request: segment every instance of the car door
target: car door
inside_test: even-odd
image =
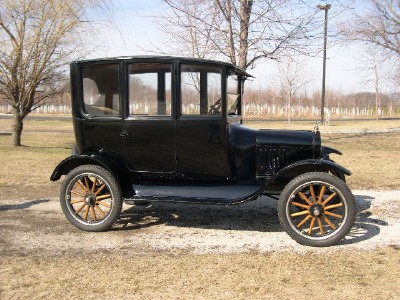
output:
[[[127,93],[126,97],[127,101],[126,108],[127,112],[124,121],[122,136],[124,140],[124,147],[126,163],[130,170],[136,172],[169,173],[176,171],[176,123],[172,109],[172,64],[163,62],[159,63],[149,62],[132,62],[127,65]]]
[[[74,102],[74,128],[77,141],[81,152],[99,152],[114,159],[122,159],[124,155],[121,146],[121,139],[120,135],[122,128],[122,117],[120,101],[119,63],[115,62],[98,62],[91,64],[86,63],[79,67],[80,77],[79,81],[74,77],[74,90],[77,95],[76,99],[82,99]]]
[[[225,114],[223,107],[222,87],[223,69],[221,66],[216,66],[200,64],[181,64],[180,69],[180,111],[177,121],[177,155],[179,168],[179,172],[195,178],[208,180],[213,179],[227,179],[230,175],[227,144],[227,128]]]

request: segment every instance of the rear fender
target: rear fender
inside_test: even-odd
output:
[[[133,193],[132,187],[130,183],[129,176],[129,172],[125,169],[118,166],[118,165],[106,158],[94,153],[90,154],[74,155],[69,157],[60,162],[53,172],[50,178],[51,181],[56,181],[60,179],[62,175],[66,175],[73,169],[82,165],[97,165],[111,172],[116,179],[120,184],[124,194],[124,196],[131,196]]]

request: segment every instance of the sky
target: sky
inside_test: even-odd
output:
[[[152,16],[156,16],[161,13],[162,5],[161,0],[132,1],[126,0],[119,0],[114,12],[114,21],[115,25],[103,32],[103,41],[92,56],[97,57],[129,56],[138,55],[152,55],[147,51],[142,48],[151,49],[153,44],[162,47],[159,36],[162,34],[157,27]],[[329,38],[328,41],[326,83],[327,89],[350,93],[362,91],[373,91],[373,87],[366,85],[363,81],[363,75],[356,69],[359,64],[356,58],[361,50],[359,45],[337,46],[333,47],[329,45]],[[247,71],[256,77],[249,84],[250,87],[272,87],[277,86],[277,69],[276,62],[267,60],[257,64],[255,69],[248,69]],[[319,56],[312,58],[307,58],[307,71],[308,75],[311,79],[307,87],[307,92],[312,93],[321,89],[322,81],[322,65],[323,61],[322,52]],[[324,16],[322,10],[320,16],[323,21]],[[321,50],[323,46],[323,41],[321,38]],[[332,1],[334,6],[335,1]]]

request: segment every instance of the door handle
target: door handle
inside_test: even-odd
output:
[[[125,137],[127,137],[131,135],[131,133],[126,131],[122,131],[124,132],[121,132],[120,136],[124,138]]]

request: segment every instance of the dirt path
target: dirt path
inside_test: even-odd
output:
[[[374,249],[390,245],[400,245],[400,191],[362,191],[355,191],[358,213],[356,223],[349,236],[338,246],[320,249],[305,247],[296,243],[282,230],[277,217],[276,200],[263,197],[256,201],[238,206],[228,207],[172,204],[156,204],[145,207],[126,206],[120,219],[110,231],[102,233],[89,233],[80,231],[67,222],[56,200],[8,201],[0,201],[0,251],[4,256],[8,253],[27,255],[32,254],[36,255],[61,254],[69,252],[115,251],[121,254],[137,255],[158,254],[183,254],[236,253],[277,251],[314,252],[330,252],[339,250]]]

